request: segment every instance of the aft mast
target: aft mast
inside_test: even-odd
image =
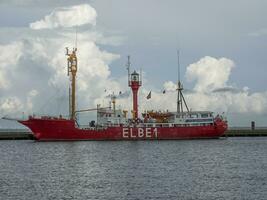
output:
[[[183,110],[183,102],[186,108],[187,112],[189,112],[189,110],[186,102],[182,92],[183,88],[183,86],[180,79],[180,63],[179,50],[177,50],[177,57],[178,71],[178,75],[177,92],[177,113],[181,113],[185,112]]]
[[[70,92],[69,107],[69,111],[70,119],[73,120],[75,119],[76,101],[76,94],[75,96],[76,90],[76,82],[77,64],[77,58],[76,56],[77,48],[73,48],[72,53],[69,53],[69,49],[67,47],[66,50],[66,55],[68,56],[67,61],[68,76],[70,76],[71,85]]]

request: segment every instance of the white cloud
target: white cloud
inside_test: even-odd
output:
[[[28,112],[34,113],[33,112],[33,108],[34,104],[33,106],[34,98],[38,95],[38,91],[34,89],[30,91],[29,92],[27,98],[26,104]]]
[[[200,91],[202,92],[207,91],[211,91],[215,89],[225,87],[232,69],[234,66],[234,62],[231,60],[226,58],[222,58],[218,59],[212,57],[206,56],[198,61],[198,62],[192,64],[187,67],[186,76],[189,81],[196,81],[196,84],[194,88],[196,91]]]
[[[22,110],[23,106],[23,105],[19,98],[14,96],[13,97],[9,97],[3,98],[0,99],[0,112],[3,113],[14,114],[14,113],[19,111]]]
[[[232,119],[236,117],[249,114],[253,116],[264,116],[267,112],[267,91],[255,93],[251,93],[246,85],[242,90],[231,86],[228,82],[231,70],[234,66],[234,62],[232,60],[225,58],[218,59],[206,56],[206,57],[200,59],[199,61],[188,66],[186,73],[188,79],[195,82],[194,90],[189,92],[184,89],[184,97],[190,110],[205,110],[212,111],[216,113],[225,113]],[[164,93],[157,91],[152,91],[152,98],[147,101],[146,97],[149,92],[145,87],[140,90],[139,94],[140,106],[140,110],[162,110],[176,111],[176,106],[177,90],[176,92],[177,85],[171,81],[168,81],[163,84],[163,88],[168,92]],[[234,125],[237,120],[229,121],[230,125]],[[131,101],[131,98],[123,100],[126,101]]]
[[[34,22],[30,24],[30,28],[35,29],[51,29],[61,27],[69,27],[78,26],[86,24],[90,24],[95,25],[96,21],[97,14],[95,9],[89,5],[87,4],[80,4],[82,5],[78,5],[69,7],[65,7],[56,9],[51,13],[47,15],[42,19],[38,21]]]
[[[41,5],[42,9],[44,7],[50,7],[61,6],[72,5],[82,3],[85,1],[83,0],[45,0],[47,1],[41,0],[1,0],[0,2],[0,6],[1,4],[6,5],[24,6],[33,6],[40,7]]]
[[[6,85],[7,80],[10,83],[8,88],[0,95],[1,109],[1,115],[13,113],[14,110],[18,113],[32,114],[34,112],[38,114],[52,114],[57,115],[60,113],[67,114],[68,110],[68,85],[69,81],[67,75],[65,49],[66,46],[72,47],[74,42],[75,34],[69,29],[52,30],[42,29],[38,30],[38,35],[35,30],[27,29],[29,30],[20,30],[23,37],[18,37],[15,42],[2,46],[0,50],[3,56],[0,59],[3,64],[0,67],[0,86]],[[114,54],[101,50],[95,43],[106,39],[102,33],[88,29],[78,33],[78,63],[77,86],[78,108],[91,107],[96,106],[95,99],[103,97],[105,89],[121,91],[121,86],[115,81],[110,78],[109,64],[114,60],[119,58],[119,55]],[[71,26],[73,22],[71,19],[67,25],[60,21],[61,17],[66,17],[67,22],[70,15],[74,15],[81,24],[86,23],[94,23],[96,15],[95,10],[88,5],[80,5],[68,8],[58,9],[47,16],[43,22],[34,24],[34,28],[56,27],[55,23],[61,26]],[[21,105],[12,111],[12,105]],[[91,18],[86,18],[89,11]],[[109,41],[112,43],[112,37]],[[5,79],[1,78],[2,74]],[[3,49],[7,49],[6,53]]]
[[[177,88],[177,84],[176,84],[171,81],[166,81],[168,82],[165,82],[163,86],[166,91],[175,91]]]
[[[7,79],[9,73],[13,73],[14,68],[16,65],[21,56],[22,44],[21,42],[13,42],[7,45],[0,45],[0,64],[1,62],[0,69],[0,90],[3,89],[8,89],[12,83]]]
[[[209,110],[217,112],[238,113],[252,113],[263,114],[267,112],[267,92],[249,94],[249,93],[240,91],[236,93],[227,92],[215,93],[203,93],[199,92],[188,95],[185,95],[188,100],[190,107],[194,110]]]

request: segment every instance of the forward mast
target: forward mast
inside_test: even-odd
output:
[[[68,56],[67,61],[67,72],[69,77],[70,75],[70,80],[71,82],[69,90],[69,112],[70,118],[71,120],[75,120],[76,104],[76,83],[77,65],[77,55],[76,57],[77,48],[73,48],[72,52],[70,54],[68,48],[66,48],[66,56]]]

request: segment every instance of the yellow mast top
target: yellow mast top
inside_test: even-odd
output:
[[[73,49],[72,53],[69,53],[69,49],[67,47],[66,49],[66,55],[68,56],[67,60],[68,64],[67,65],[68,71],[68,75],[69,77],[71,73],[71,80],[70,97],[69,103],[70,111],[70,119],[74,120],[75,118],[75,113],[76,107],[75,109],[76,101],[75,96],[76,86],[76,82],[77,64],[77,55],[76,57],[77,48],[73,48]]]

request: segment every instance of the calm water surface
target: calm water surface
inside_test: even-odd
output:
[[[0,199],[82,199],[206,199],[245,199],[254,200],[267,199],[267,137],[263,138],[232,138],[216,140],[155,141],[111,141],[63,142],[6,141],[0,141]]]

